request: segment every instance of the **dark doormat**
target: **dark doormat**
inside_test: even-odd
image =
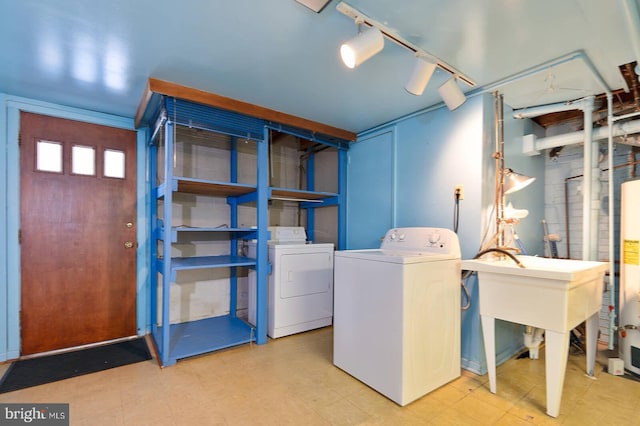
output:
[[[8,392],[83,375],[148,360],[152,358],[147,346],[145,339],[142,337],[131,340],[64,353],[17,361],[11,364],[0,381],[0,393]]]

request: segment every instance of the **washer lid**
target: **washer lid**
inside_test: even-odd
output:
[[[421,251],[388,250],[382,249],[366,249],[364,250],[347,250],[335,252],[335,257],[351,258],[371,261],[391,263],[405,264],[429,262],[460,259],[453,254],[440,254]]]

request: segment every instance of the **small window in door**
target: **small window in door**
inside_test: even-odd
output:
[[[104,150],[104,176],[108,177],[124,179],[125,177],[125,153],[122,151],[110,149]]]
[[[80,146],[76,145],[72,147],[72,173],[79,175],[87,175],[91,176],[95,175],[95,147]]]
[[[63,169],[62,154],[62,144],[58,142],[54,142],[41,140],[37,141],[36,156],[36,170],[57,173],[62,173]]]

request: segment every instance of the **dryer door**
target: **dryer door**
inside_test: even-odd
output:
[[[271,337],[278,337],[329,325],[332,323],[333,309],[333,249],[313,251],[283,253],[274,264],[276,271],[273,276],[273,293],[269,298],[269,330]]]
[[[280,258],[280,264],[281,278],[279,284],[280,290],[279,298],[283,299],[304,296],[321,293],[326,293],[332,289],[333,275],[333,258],[331,254],[326,252],[319,252],[315,253],[307,253],[285,254]]]

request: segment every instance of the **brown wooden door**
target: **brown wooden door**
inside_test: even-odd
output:
[[[20,314],[21,356],[110,340],[136,334],[136,295],[135,268],[136,250],[135,227],[136,210],[135,177],[136,132],[22,112],[20,118],[20,170],[21,310]]]

